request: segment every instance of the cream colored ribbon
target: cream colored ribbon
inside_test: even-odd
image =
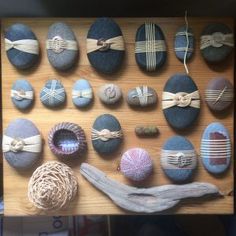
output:
[[[4,153],[7,152],[11,151],[14,152],[21,152],[21,151],[37,153],[41,152],[42,146],[42,142],[41,135],[37,135],[27,138],[23,139],[19,138],[14,138],[4,135],[3,134],[2,149]]]
[[[185,107],[189,106],[192,107],[196,108],[200,108],[200,96],[198,90],[195,91],[191,93],[181,92],[176,93],[176,94],[164,91],[162,95],[162,109],[166,109],[174,106]]]
[[[118,36],[106,40],[100,39],[101,40],[93,39],[88,38],[87,41],[87,53],[91,53],[91,52],[99,50],[101,51],[105,51],[109,49],[122,51],[125,50],[124,39],[123,41],[123,36]]]
[[[234,39],[233,34],[224,34],[220,32],[216,32],[210,35],[202,35],[201,38],[200,48],[201,50],[206,48],[210,46],[218,48],[218,47],[222,47],[224,45],[228,45],[226,46],[233,47],[234,45]]]
[[[24,39],[20,40],[12,41],[6,38],[5,39],[5,50],[7,51],[13,48],[14,48],[20,51],[32,54],[34,54],[38,55],[39,53],[39,44],[37,40],[31,39]]]
[[[24,99],[33,100],[34,93],[32,92],[34,91],[30,91],[18,90],[20,91],[16,90],[11,90],[11,97],[17,99],[15,100],[19,100],[19,101]]]
[[[72,90],[72,97],[73,99],[78,98],[87,98],[91,99],[92,97],[92,89],[85,89],[83,90]]]
[[[147,86],[143,86],[141,87],[137,87],[135,88],[137,93],[137,95],[134,95],[132,96],[133,98],[138,97],[139,101],[141,106],[146,106],[148,103],[148,97],[152,97],[153,95],[153,94],[148,92],[148,88]]]
[[[104,129],[100,131],[93,129],[92,130],[92,140],[98,140],[107,141],[111,139],[120,138],[124,135],[123,134],[121,130],[117,131],[111,131],[107,129]]]

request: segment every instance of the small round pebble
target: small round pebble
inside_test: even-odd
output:
[[[98,95],[101,101],[104,103],[109,105],[117,103],[121,98],[122,96],[122,92],[120,87],[114,84],[105,84],[99,88]]]
[[[17,80],[16,80],[12,86],[11,93],[11,99],[13,103],[18,109],[23,110],[27,109],[31,107],[34,99],[34,93],[33,88],[30,83],[27,80],[21,79]]]
[[[153,168],[153,164],[149,154],[145,149],[139,148],[134,148],[127,150],[122,156],[120,164],[120,169],[124,176],[131,180],[136,181],[142,181],[148,178],[152,172]]]

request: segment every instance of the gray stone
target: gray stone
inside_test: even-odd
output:
[[[114,84],[105,84],[99,88],[98,95],[101,101],[106,104],[113,104],[117,102],[121,99],[122,95],[122,91],[121,91],[120,87]]]

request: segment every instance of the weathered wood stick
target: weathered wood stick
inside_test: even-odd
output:
[[[200,197],[211,194],[217,195],[221,195],[217,187],[209,183],[204,183],[196,182],[188,184],[182,185],[165,185],[157,187],[147,188],[139,188],[128,186],[108,178],[103,172],[92,166],[86,163],[83,163],[80,168],[80,173],[92,184],[111,198],[113,202],[122,208],[133,212],[142,213],[149,213],[160,212],[168,209],[174,206],[179,203],[181,199]]]

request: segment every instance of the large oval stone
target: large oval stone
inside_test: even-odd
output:
[[[219,174],[224,172],[229,167],[231,158],[231,144],[230,137],[228,131],[224,126],[224,125],[218,122],[213,122],[207,126],[203,133],[201,141],[201,156],[202,162],[204,166],[210,173],[215,174]]]
[[[98,153],[103,154],[110,154],[117,150],[119,148],[122,141],[122,132],[120,124],[118,120],[112,115],[108,114],[104,114],[98,117],[97,117],[92,127],[92,143],[94,148]]]
[[[174,136],[172,137],[166,141],[162,148],[161,153],[161,165],[165,173],[169,178],[175,182],[185,182],[191,179],[192,176],[197,165],[197,153],[196,153],[192,144],[189,140],[181,136]]]
[[[110,74],[116,72],[120,67],[123,61],[125,53],[125,49],[121,50],[112,49],[114,48],[105,42],[119,36],[120,36],[120,45],[124,44],[124,42],[121,30],[117,23],[112,20],[112,19],[103,17],[105,18],[98,18],[91,26],[88,32],[87,39],[87,55],[91,65],[98,71],[106,74]],[[91,50],[91,47],[89,47],[88,41],[92,39],[95,43],[95,47],[100,44],[100,45],[104,44],[103,48]],[[114,46],[114,43],[110,44]]]
[[[165,62],[167,57],[166,44],[164,35],[161,28],[157,25],[153,23],[146,23],[141,25],[138,29],[136,33],[135,46],[135,55],[136,61],[139,67],[144,70],[147,71],[155,71],[159,69]]]
[[[39,46],[38,41],[35,35],[32,31],[31,28],[26,25],[17,23],[12,25],[8,28],[5,31],[5,40],[9,40],[13,42],[14,43],[15,41],[15,46],[11,47],[7,50],[6,50],[7,56],[11,64],[15,66],[16,68],[21,69],[27,69],[35,65],[39,58]],[[34,48],[32,52],[23,50],[23,49],[26,45],[25,41],[21,41],[24,40],[33,40]],[[5,46],[6,48],[7,49],[7,45],[5,41]],[[20,43],[20,47],[18,47],[19,45]]]
[[[39,130],[37,128],[34,123],[29,120],[21,118],[18,118],[10,123],[6,129],[3,135],[8,137],[6,138],[12,138],[13,140],[10,145],[6,144],[10,142],[5,142],[3,137],[3,150],[4,156],[8,163],[13,167],[17,169],[22,170],[27,169],[33,166],[40,157],[42,148],[42,142]],[[40,141],[37,142],[38,146],[34,151],[36,152],[29,151],[25,151],[22,146],[19,145],[24,144],[23,146],[28,146],[25,144],[31,145],[35,145],[31,141],[27,140],[28,138],[39,135]],[[9,151],[9,146],[13,146],[11,147]],[[37,153],[36,151],[37,148]]]
[[[175,74],[166,82],[162,96],[162,108],[166,119],[170,125],[174,128],[178,129],[182,129],[186,128],[190,126],[194,123],[198,116],[200,111],[200,98],[197,86],[192,79],[188,75],[182,74]]]
[[[78,59],[78,46],[75,35],[71,28],[66,24],[61,22],[60,22],[52,24],[49,28],[47,38],[47,53],[48,59],[50,63],[55,69],[64,71],[69,69],[75,64],[77,59]]]

